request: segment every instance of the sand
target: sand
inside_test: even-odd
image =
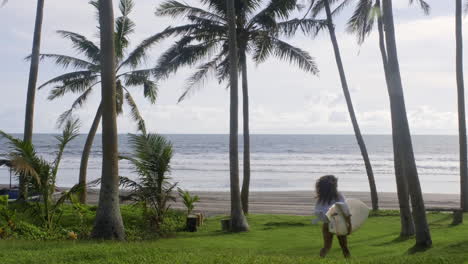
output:
[[[283,192],[251,192],[250,199],[250,213],[257,214],[279,214],[302,215],[312,215],[315,201],[315,195],[313,191],[285,191]],[[228,192],[192,192],[200,197],[200,202],[196,204],[196,211],[202,212],[208,216],[223,214],[229,214],[230,208],[230,197]],[[424,198],[426,207],[439,207],[450,208],[459,207],[459,195],[453,194],[424,194]],[[379,193],[379,204],[381,209],[398,209],[398,202],[396,193]],[[348,198],[356,198],[371,206],[370,194],[367,192],[346,192],[345,190],[344,195]],[[88,192],[88,200],[89,204],[97,204],[99,190],[91,188]],[[174,208],[184,208],[182,203],[179,201],[171,206]],[[0,188],[8,187],[4,185],[0,185]]]

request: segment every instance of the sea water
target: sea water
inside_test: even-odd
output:
[[[353,135],[251,135],[251,191],[280,191],[313,190],[316,179],[324,174],[335,174],[339,179],[339,186],[342,191],[369,191],[367,176],[360,150]],[[204,191],[229,191],[229,139],[228,135],[164,135],[173,143],[174,154],[171,164],[171,176],[173,182],[178,182],[181,187],[191,190]],[[415,135],[413,141],[416,160],[422,188],[424,193],[459,193],[458,136],[437,136]],[[367,135],[365,140],[374,172],[377,188],[381,192],[396,192],[396,187],[393,163],[392,140],[390,135]],[[70,143],[65,151],[57,179],[57,186],[70,187],[77,183],[82,150],[87,135],[82,135]],[[50,161],[54,160],[56,149],[54,135],[48,134],[34,135],[33,141],[37,152]],[[102,160],[101,135],[97,135],[89,161],[87,178],[91,181],[100,177]],[[128,162],[120,161],[120,175],[136,179],[136,174]],[[127,135],[119,135],[119,150],[122,155],[127,155],[131,152]],[[0,168],[0,184],[7,184],[9,180],[8,168]],[[239,145],[240,175],[242,180],[242,136],[239,136]],[[0,140],[0,155],[9,152],[4,140]]]

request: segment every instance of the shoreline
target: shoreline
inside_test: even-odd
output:
[[[250,193],[249,202],[249,212],[253,214],[277,214],[300,215],[313,215],[313,211],[315,202],[315,193],[311,191],[255,191]],[[192,194],[200,196],[200,201],[195,206],[195,211],[204,213],[207,216],[229,214],[230,210],[230,197],[229,192],[215,191],[193,191]],[[459,207],[459,194],[443,194],[423,193],[426,207],[439,207],[448,208]],[[381,192],[379,195],[379,209],[398,209],[397,193]],[[361,200],[371,208],[370,192],[364,192],[342,191],[346,198],[352,198]],[[88,204],[95,205],[98,203],[99,195],[99,189],[93,188],[88,190]],[[176,203],[172,204],[172,208],[180,209],[184,209],[184,206],[178,198]],[[8,185],[0,185],[0,189],[8,187]]]

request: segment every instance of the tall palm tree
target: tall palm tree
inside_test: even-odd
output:
[[[427,221],[424,202],[415,161],[410,131],[407,116],[404,98],[403,89],[399,66],[396,43],[394,26],[392,0],[385,0],[382,5],[383,15],[383,23],[385,30],[385,36],[387,52],[387,62],[388,78],[389,82],[388,86],[390,97],[392,121],[392,125],[397,134],[397,146],[400,161],[408,184],[408,188],[411,199],[412,210],[416,234],[416,245],[425,248],[431,246],[432,242],[429,227]]]
[[[98,0],[100,28],[100,44],[101,50],[100,57],[102,88],[102,137],[103,155],[101,185],[99,199],[99,203],[96,215],[92,236],[98,239],[108,239],[123,240],[125,237],[125,233],[119,205],[119,183],[118,160],[118,141],[116,117],[117,111],[115,102],[116,98],[116,57],[113,6],[112,0]]]
[[[330,7],[330,0],[320,0],[315,2],[312,1],[311,9],[313,12],[313,17],[315,17],[324,10],[326,15],[328,29],[334,52],[335,58],[339,73],[343,91],[351,121],[354,129],[355,136],[363,158],[368,178],[371,196],[372,206],[373,210],[378,210],[378,197],[374,174],[363,137],[362,136],[355,112],[352,101],[346,77],[338,43],[335,32],[335,27],[333,21],[333,14]]]
[[[70,108],[60,116],[58,123],[61,124],[71,116],[75,110],[83,106],[96,86],[101,83],[101,70],[99,58],[102,49],[84,36],[77,33],[66,31],[57,31],[61,36],[70,40],[77,51],[85,56],[85,59],[59,54],[41,54],[41,59],[49,59],[58,65],[68,69],[73,69],[74,71],[63,74],[52,79],[39,86],[39,89],[48,86],[55,85],[50,93],[49,100],[56,100],[69,93],[77,93],[79,95]],[[132,10],[134,5],[132,0],[121,0],[119,8],[122,15],[115,20],[115,51],[117,59],[115,68],[116,70],[116,93],[117,91],[116,103],[117,115],[123,114],[123,104],[126,103],[130,107],[132,117],[137,124],[138,130],[146,133],[145,124],[131,93],[130,87],[143,87],[143,94],[151,103],[155,103],[157,92],[157,87],[156,83],[152,78],[152,69],[136,69],[141,63],[133,65],[128,64],[130,57],[126,57],[127,51],[130,44],[129,36],[134,32],[135,25],[133,21],[128,17]],[[97,110],[83,149],[80,167],[79,182],[86,186],[87,176],[87,167],[89,157],[96,133],[100,123],[102,114],[102,106],[100,105]],[[80,203],[86,203],[86,189],[80,195]],[[91,4],[97,8],[97,2],[92,0]]]
[[[357,36],[359,44],[362,44],[375,27],[377,25],[379,41],[379,48],[381,54],[387,88],[389,87],[388,64],[386,44],[385,41],[383,21],[381,2],[380,0],[358,0],[356,6],[354,13],[348,22],[348,30]],[[409,201],[408,184],[403,169],[398,146],[398,132],[392,125],[393,144],[394,152],[394,165],[397,187],[397,191],[400,210],[401,229],[400,236],[407,237],[414,235],[414,224]],[[431,7],[423,0],[409,0],[409,4],[418,4],[427,16]],[[392,114],[392,123],[396,121],[396,116]],[[347,0],[342,3],[347,4],[350,0]],[[392,110],[394,105],[390,104]]]
[[[456,72],[457,86],[458,108],[459,135],[460,175],[460,195],[461,207],[466,213],[468,210],[468,171],[467,148],[466,121],[464,91],[463,62],[463,49],[462,16],[462,0],[456,0]]]
[[[229,35],[227,13],[225,0],[202,0],[203,8],[195,7],[173,0],[169,0],[160,5],[156,13],[157,15],[188,19],[189,23],[181,26],[169,27],[165,30],[147,39],[136,51],[132,56],[138,61],[138,56],[144,57],[146,49],[163,39],[173,36],[180,37],[177,42],[164,53],[159,60],[156,72],[159,79],[174,73],[182,66],[196,66],[196,72],[188,78],[184,93],[179,99],[180,102],[189,95],[213,73],[220,82],[227,81],[229,71],[228,54],[229,50],[228,45]],[[247,66],[247,53],[251,56],[256,63],[264,62],[270,55],[295,64],[307,72],[315,74],[319,71],[314,61],[308,53],[282,40],[281,37],[290,37],[298,30],[306,32],[316,32],[325,22],[312,19],[280,21],[287,18],[291,12],[297,8],[295,0],[273,0],[260,10],[260,0],[235,0],[236,15],[236,28],[238,48],[238,64],[242,78],[244,135],[244,174],[242,190],[243,212],[248,213],[248,201],[250,176],[249,104]]]
[[[231,231],[235,232],[248,231],[248,224],[243,212],[242,208],[239,185],[239,169],[238,146],[238,64],[238,51],[237,44],[236,21],[236,13],[234,0],[226,0],[227,18],[229,36],[228,34],[229,52],[228,62],[230,65],[230,69],[229,73],[230,79],[230,131],[229,150],[231,202]]]
[[[35,23],[33,39],[31,59],[26,102],[25,119],[24,132],[24,136],[23,140],[26,142],[32,142],[33,126],[34,114],[34,110],[36,87],[38,75],[39,63],[39,58],[41,39],[42,27],[44,8],[44,0],[38,0],[37,5]],[[19,192],[20,199],[25,199],[27,196],[27,188],[25,180],[20,177],[19,180],[20,189]],[[6,4],[6,1],[2,2]]]

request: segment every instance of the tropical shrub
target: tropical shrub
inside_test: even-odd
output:
[[[33,144],[29,141],[25,142],[1,131],[0,136],[6,139],[9,146],[10,151],[7,155],[12,165],[12,169],[17,175],[21,175],[25,180],[29,190],[33,193],[38,194],[39,202],[33,202],[26,204],[38,218],[46,230],[51,231],[55,228],[61,217],[61,207],[65,201],[70,199],[71,195],[78,192],[81,187],[77,185],[67,191],[62,192],[58,197],[54,197],[56,194],[56,178],[60,164],[66,145],[78,135],[78,131],[79,125],[78,120],[68,120],[61,135],[56,137],[58,142],[57,149],[58,147],[57,155],[54,161],[50,162],[39,156],[36,152]]]
[[[196,195],[192,196],[188,190],[184,190],[180,188],[178,188],[178,191],[179,195],[182,199],[183,203],[185,206],[187,211],[187,215],[190,215],[194,209],[195,205],[195,203],[199,201],[199,196]]]
[[[130,162],[134,170],[138,175],[138,179],[134,181],[126,177],[121,177],[121,185],[125,188],[129,189],[129,194],[123,198],[132,201],[136,204],[143,206],[143,212],[150,222],[150,224],[156,231],[160,231],[167,213],[170,207],[169,202],[176,200],[172,193],[177,184],[169,182],[170,163],[173,153],[172,148],[172,144],[163,137],[155,134],[141,134],[139,135],[130,135],[130,144],[132,151],[131,156],[122,158]]]

